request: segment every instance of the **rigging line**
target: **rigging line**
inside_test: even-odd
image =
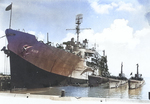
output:
[[[5,63],[6,67],[6,73],[5,73],[7,76],[8,72],[8,59],[5,55],[6,61],[6,65]]]
[[[5,74],[4,72],[5,76],[7,73],[7,58],[5,54],[4,57],[4,61],[5,59],[4,64],[4,69],[5,71],[4,70]],[[5,47],[6,45],[6,37],[5,39]]]
[[[6,35],[2,36],[0,38],[2,38],[6,36]]]
[[[3,74],[5,74],[5,53],[4,55],[4,63],[3,67],[4,69],[3,70]]]
[[[6,58],[4,53],[4,74],[5,76],[6,66]],[[3,45],[6,45],[6,41],[5,39],[5,44]]]
[[[4,57],[4,61],[5,59],[4,64],[4,75],[8,74],[7,73],[7,58],[5,54]]]

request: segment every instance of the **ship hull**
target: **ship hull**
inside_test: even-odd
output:
[[[88,75],[88,80],[89,86],[93,87],[91,86],[97,86],[103,83],[105,83],[109,81],[108,78],[99,76],[90,75],[89,77]]]
[[[129,87],[129,89],[135,89],[141,87],[144,83],[146,81],[142,80],[139,80],[129,79],[128,83]]]
[[[52,86],[59,85],[61,81],[62,81],[68,77],[56,74],[49,72],[46,71],[32,64],[20,57],[14,53],[10,51],[10,59],[11,75],[11,89],[18,88],[39,88]]]
[[[115,79],[109,78],[109,88],[116,88],[126,85],[128,82],[128,80]]]
[[[87,83],[87,79],[82,76],[81,73],[85,70],[84,67],[84,60],[83,60],[78,56],[69,52],[66,52],[65,50],[54,47],[43,43],[38,41],[37,40],[34,35],[29,34],[27,33],[9,29],[6,30],[6,35],[8,42],[8,49],[10,52],[10,56],[11,84],[11,88],[37,88],[53,86],[58,85],[62,85],[79,83]]]
[[[97,86],[103,83],[107,83],[108,81],[108,87],[111,88],[117,88],[124,85],[128,83],[128,80],[116,79],[104,77],[91,75],[89,76],[88,77],[89,86]]]

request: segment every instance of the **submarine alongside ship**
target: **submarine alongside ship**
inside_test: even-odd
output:
[[[139,65],[137,63],[137,74],[135,74],[135,76],[130,78],[128,82],[129,86],[129,89],[135,89],[141,87],[145,82],[143,78],[142,79],[142,74],[139,74],[139,68],[138,70]],[[132,73],[131,74],[132,76]]]
[[[97,86],[98,86],[104,83],[107,83],[109,88],[117,88],[125,85],[128,84],[128,88],[131,89],[136,89],[144,85],[145,82],[143,78],[142,79],[142,74],[139,74],[138,68],[139,66],[137,63],[137,74],[135,74],[135,76],[130,78],[130,79],[127,78],[123,72],[123,64],[121,64],[121,74],[120,72],[119,76],[107,76],[93,75],[89,75],[88,77],[89,81],[88,79],[89,85],[90,87]],[[131,73],[130,75],[132,75]]]
[[[89,86],[98,86],[99,84],[108,83],[109,88],[117,88],[124,85],[128,82],[128,79],[126,78],[124,73],[123,72],[123,64],[121,64],[121,74],[120,72],[119,76],[113,76],[109,75],[105,76],[107,75],[99,76],[101,75],[98,76],[94,75],[96,76],[92,75],[89,75],[89,81],[88,79],[89,83]]]
[[[123,72],[123,63],[121,63],[121,74],[120,72],[119,76],[115,77],[109,77],[109,88],[117,88],[121,86],[125,86],[123,85],[127,84],[128,81],[127,78],[126,78],[124,73]]]

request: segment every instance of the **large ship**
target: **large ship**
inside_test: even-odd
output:
[[[100,67],[101,59],[101,55],[93,48],[89,49],[88,46],[88,41],[87,39],[83,40],[83,44],[79,42],[79,36],[80,30],[79,26],[81,23],[82,15],[80,14],[81,15],[77,15],[76,20],[77,28],[76,26],[77,40],[76,42],[73,37],[70,41],[62,43],[66,46],[64,49],[63,45],[52,46],[49,41],[47,44],[40,41],[38,41],[34,35],[16,30],[10,29],[6,29],[5,33],[8,41],[7,50],[4,46],[2,50],[10,57],[11,82],[11,89],[18,88],[36,88],[54,86],[62,84],[83,84],[87,83],[88,77],[89,74],[93,73],[94,70]]]

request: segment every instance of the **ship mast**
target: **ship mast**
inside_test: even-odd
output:
[[[139,73],[138,69],[139,65],[137,63],[137,75],[139,75]]]
[[[77,26],[76,27],[77,39],[77,45],[79,43],[79,39],[80,27],[79,27],[81,23],[83,18],[82,15],[83,14],[78,14],[76,17],[76,22]]]
[[[49,34],[47,32],[47,43],[46,44],[51,46],[51,42],[49,40]]]
[[[49,43],[49,34],[47,32],[47,43]]]
[[[76,30],[77,38],[77,44],[79,47],[79,38],[80,30],[88,29],[92,29],[90,28],[80,28],[80,25],[82,21],[83,17],[83,15],[82,14],[78,14],[76,17],[76,24],[77,24],[75,29],[65,29],[68,30]]]
[[[123,73],[123,63],[121,63],[121,76]]]

